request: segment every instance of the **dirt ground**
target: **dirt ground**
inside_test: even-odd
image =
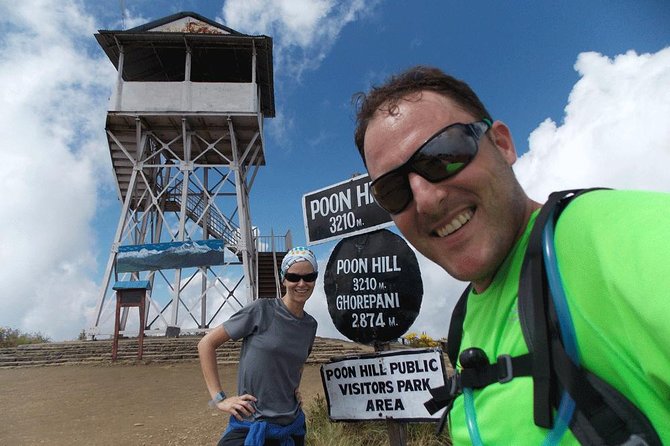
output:
[[[90,366],[78,365],[14,369],[0,369],[0,445],[128,445],[215,445],[227,424],[228,415],[211,410],[206,404],[209,398],[198,363],[185,364],[101,365]],[[305,407],[318,394],[324,395],[318,365],[305,366],[301,388]],[[219,365],[224,391],[231,395],[236,393],[236,365]]]

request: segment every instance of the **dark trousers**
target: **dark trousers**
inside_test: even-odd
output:
[[[232,430],[220,439],[217,446],[243,446],[248,432],[240,430],[238,431]],[[304,446],[304,436],[292,436],[296,446]],[[266,446],[280,446],[280,441],[275,439],[267,439],[264,444]]]

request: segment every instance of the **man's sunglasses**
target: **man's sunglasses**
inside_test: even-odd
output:
[[[466,167],[474,158],[478,151],[478,140],[491,128],[492,124],[488,118],[484,120],[468,124],[456,123],[443,128],[427,140],[409,159],[406,163],[384,174],[371,183],[371,189],[377,203],[390,214],[396,214],[404,210],[412,200],[413,196],[408,177],[409,172],[414,172],[432,183],[440,182],[455,175]]]
[[[303,280],[306,282],[314,282],[318,276],[318,272],[314,272],[302,275],[294,273],[288,273],[288,272],[284,274],[284,279],[290,282],[295,283],[300,282],[298,281]]]

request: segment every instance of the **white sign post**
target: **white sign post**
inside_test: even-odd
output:
[[[432,398],[428,389],[445,385],[445,371],[441,351],[437,349],[411,349],[380,352],[372,354],[333,360],[321,367],[321,374],[329,409],[329,418],[334,421],[391,420],[398,421],[439,421],[443,410],[431,416],[423,404]]]

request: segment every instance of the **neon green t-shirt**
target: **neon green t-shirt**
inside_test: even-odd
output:
[[[654,426],[663,443],[670,444],[670,194],[630,191],[597,191],[588,193],[572,201],[561,215],[556,227],[555,242],[559,267],[575,329],[582,364],[619,390],[644,412]],[[507,258],[489,287],[481,294],[470,292],[460,351],[473,346],[482,348],[493,363],[502,353],[517,356],[528,352],[521,330],[517,307],[519,276],[531,229],[536,217],[535,213],[523,235]],[[518,377],[505,384],[496,383],[474,392],[474,405],[481,438],[485,445],[541,444],[549,431],[533,424],[532,377]],[[462,396],[455,400],[450,417],[450,429],[454,445],[470,444]],[[561,445],[579,444],[569,429],[562,438]]]

